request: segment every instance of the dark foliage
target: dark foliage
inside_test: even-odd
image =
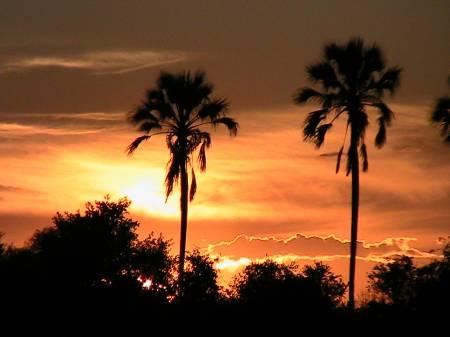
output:
[[[209,256],[201,254],[198,250],[195,250],[186,257],[187,266],[181,280],[178,285],[179,291],[177,298],[177,302],[184,304],[210,304],[217,304],[221,299],[220,288],[218,285],[218,273],[214,266],[214,261],[211,260]]]
[[[345,291],[345,286],[339,276],[333,274],[328,266],[318,263],[312,266],[305,266],[301,273],[297,273],[295,265],[283,265],[270,260],[260,263],[253,263],[247,266],[244,271],[235,277],[231,289],[231,294],[235,301],[244,305],[271,307],[295,308],[300,311],[326,311],[335,308],[341,301]]]
[[[448,308],[450,301],[450,243],[447,243],[443,250],[443,258],[420,267],[415,266],[412,258],[405,256],[401,256],[394,259],[390,263],[383,265],[377,265],[369,275],[371,289],[375,295],[374,302],[395,307],[396,308],[401,307],[402,310],[426,313],[434,313],[439,312],[444,308]]]
[[[442,139],[446,142],[450,143],[450,96],[446,95],[437,99],[432,111],[431,116],[431,122],[436,125],[440,127]],[[450,87],[450,75],[448,78],[448,84]]]

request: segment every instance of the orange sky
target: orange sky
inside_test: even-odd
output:
[[[414,256],[428,258],[427,251],[438,247],[437,238],[449,235],[450,160],[448,147],[440,142],[438,132],[428,124],[428,118],[433,100],[447,91],[445,80],[450,71],[450,7],[446,1],[398,1],[326,2],[278,1],[193,2],[188,9],[183,1],[145,3],[132,1],[61,2],[43,1],[7,1],[0,15],[0,230],[6,233],[5,240],[21,245],[37,228],[49,225],[51,216],[57,211],[74,211],[83,207],[83,202],[101,199],[107,192],[115,198],[127,195],[133,200],[132,216],[140,220],[142,234],[154,231],[174,240],[177,250],[178,232],[178,193],[164,203],[163,182],[168,153],[163,138],[151,139],[131,159],[124,154],[125,147],[137,135],[125,121],[125,114],[139,101],[144,90],[152,86],[160,70],[205,69],[219,94],[232,100],[231,115],[241,123],[238,137],[230,139],[224,130],[214,133],[206,174],[197,174],[198,190],[189,215],[188,246],[206,249],[219,242],[230,242],[226,249],[219,245],[211,252],[222,256],[223,265],[236,265],[268,256],[305,262],[323,258],[345,276],[347,265],[345,240],[349,238],[350,180],[344,174],[334,175],[335,157],[326,155],[338,150],[342,139],[340,127],[335,128],[320,151],[302,141],[300,126],[310,107],[299,108],[290,104],[294,90],[305,84],[304,66],[317,59],[323,44],[331,40],[343,41],[355,35],[380,44],[387,56],[389,65],[398,64],[404,68],[403,82],[398,95],[390,101],[397,117],[388,132],[388,144],[381,150],[369,146],[369,172],[362,175],[359,238],[365,242],[365,256],[358,262],[360,289],[366,272],[379,259],[395,252],[406,252]],[[276,237],[255,248],[251,237],[263,238]],[[309,245],[308,236],[325,244]],[[279,242],[290,238],[296,245]],[[373,134],[369,131],[367,143],[372,143]],[[376,247],[384,241],[383,252]]]

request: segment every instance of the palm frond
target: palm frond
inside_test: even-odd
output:
[[[191,103],[193,107],[199,106],[202,102],[210,96],[214,89],[214,85],[206,81],[206,72],[199,70],[195,72],[195,73],[191,81],[186,81],[192,89]]]
[[[335,70],[332,65],[328,62],[321,62],[314,65],[308,66],[306,69],[309,78],[313,83],[320,82],[326,90],[332,88],[337,88],[341,86],[336,75]]]
[[[328,109],[321,109],[319,110],[310,112],[305,119],[304,124],[303,131],[304,139],[305,141],[309,141],[315,138],[319,124],[324,120],[325,120],[329,111]]]
[[[361,147],[360,148],[360,155],[362,159],[363,172],[366,172],[368,169],[368,160],[367,149],[365,143],[362,143]]]
[[[227,117],[221,117],[216,119],[211,122],[214,126],[217,126],[218,124],[222,124],[226,126],[231,136],[236,136],[238,131],[238,124],[233,118]]]
[[[402,70],[400,67],[393,67],[389,69],[380,77],[380,79],[372,84],[371,87],[377,91],[380,96],[382,96],[384,91],[386,90],[393,94],[399,86],[400,82],[400,77]]]
[[[340,167],[341,159],[343,152],[343,146],[342,146],[339,151],[337,155],[336,170],[336,175],[339,171]]]
[[[131,155],[139,146],[142,142],[147,140],[151,138],[151,135],[146,135],[138,137],[126,148],[125,152],[126,150],[127,155]]]
[[[308,102],[309,101],[317,101],[321,103],[322,103],[323,99],[323,94],[311,88],[307,87],[298,90],[294,96],[294,101],[295,103],[300,105]]]
[[[140,105],[136,107],[131,111],[127,114],[127,120],[132,124],[137,125],[143,122],[143,121],[147,121],[158,122],[157,118],[151,113],[151,109],[149,109],[147,104],[145,102]]]
[[[213,90],[213,85],[207,82],[205,73],[201,71],[198,71],[193,75],[188,71],[173,74],[162,72],[158,80],[158,88],[165,93],[167,100],[177,107],[179,119],[187,121],[192,118],[191,113],[197,109],[200,105],[209,100],[209,96]]]
[[[316,147],[319,148],[321,147],[324,141],[327,131],[331,129],[332,125],[331,123],[327,123],[329,124],[324,124],[317,127],[316,132],[316,134],[314,138],[314,142]]]
[[[390,126],[391,124],[392,119],[394,118],[394,114],[393,112],[385,103],[381,102],[375,102],[377,103],[373,103],[372,106],[379,110],[380,113],[382,118],[383,118],[386,125],[386,126]]]
[[[448,121],[450,118],[450,97],[446,96],[438,99],[433,110],[431,117],[431,121],[435,123],[439,123]]]
[[[377,120],[379,128],[375,138],[375,145],[379,148],[383,147],[383,146],[386,142],[386,127],[384,119],[381,115]]]
[[[439,124],[441,130],[441,134],[445,142],[450,142],[450,135],[449,131],[450,127],[450,96],[446,96],[438,99],[432,112],[431,117],[431,121],[435,124]]]
[[[177,155],[172,153],[169,161],[167,165],[168,166],[165,180],[166,192],[166,200],[165,200],[167,203],[168,198],[171,194],[173,190],[174,184],[175,186],[178,182],[180,174],[180,165],[185,165],[180,160]]]
[[[147,133],[151,132],[151,131],[156,129],[160,130],[162,127],[160,123],[159,122],[145,121],[138,126],[138,131],[141,131]]]
[[[382,71],[385,67],[385,60],[380,48],[376,45],[373,45],[365,50],[363,58],[364,62],[360,77],[361,81],[368,81],[373,73]]]
[[[198,160],[200,171],[203,172],[206,170],[206,162],[207,164],[206,155],[206,147],[205,149],[206,144],[207,143],[203,142],[200,148],[198,156]]]
[[[191,171],[192,177],[191,185],[190,187],[189,200],[190,202],[193,201],[196,192],[197,186],[196,179],[194,170],[193,167]]]
[[[220,117],[223,113],[227,111],[229,106],[229,102],[227,100],[223,99],[216,99],[204,104],[203,104],[199,111],[198,112],[198,117],[203,120],[207,118],[211,120],[212,121]]]
[[[208,132],[202,132],[201,135],[201,139],[202,141],[198,155],[198,161],[199,167],[201,172],[204,172],[206,169],[206,162],[207,164],[206,155],[206,149],[210,148],[211,142],[211,138]]]
[[[348,87],[354,87],[358,80],[363,62],[363,41],[359,38],[354,38],[344,45],[337,45],[336,43],[332,43],[325,46],[324,51],[324,55],[326,60],[335,65],[340,76],[342,84],[344,84]]]
[[[343,52],[342,48],[335,43],[328,43],[324,48],[324,58],[325,60],[339,64],[341,60],[343,57]]]

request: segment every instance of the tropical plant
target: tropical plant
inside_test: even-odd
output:
[[[215,127],[220,124],[224,125],[229,131],[231,136],[237,134],[238,124],[234,119],[226,116],[229,104],[226,99],[212,98],[213,85],[207,82],[203,72],[197,72],[193,75],[189,72],[174,74],[162,72],[157,80],[156,87],[147,91],[145,98],[129,115],[129,119],[144,135],[136,138],[127,148],[128,154],[132,154],[139,146],[143,142],[157,135],[165,135],[170,158],[167,164],[167,172],[165,180],[166,192],[166,200],[171,195],[174,185],[180,182],[181,195],[180,199],[181,221],[179,271],[180,278],[184,270],[188,211],[188,197],[191,202],[196,192],[197,186],[194,169],[194,154],[198,149],[198,164],[201,172],[206,170],[206,151],[211,145],[211,134],[201,129],[207,125]],[[189,189],[189,180],[188,165],[191,169],[191,183]]]
[[[438,124],[441,129],[441,134],[445,142],[450,142],[450,128],[449,130],[450,122],[450,97],[449,95],[438,98],[433,109],[431,116],[431,120],[433,124]],[[447,82],[450,87],[450,75]]]
[[[220,288],[217,282],[218,280],[218,271],[214,266],[214,262],[209,255],[202,255],[199,250],[194,250],[191,254],[188,253],[186,259],[186,268],[183,274],[182,280],[179,284],[179,293],[177,299],[179,303],[190,304],[218,304],[220,297]]]
[[[350,262],[349,281],[349,308],[354,309],[354,291],[359,201],[359,159],[358,152],[361,157],[363,171],[368,171],[368,159],[365,141],[365,134],[369,123],[368,108],[377,112],[378,131],[375,138],[375,144],[379,149],[386,143],[386,127],[390,125],[393,118],[393,112],[383,100],[384,94],[387,91],[393,94],[399,85],[401,69],[397,67],[386,69],[385,59],[378,45],[366,46],[361,38],[354,38],[342,46],[332,42],[324,47],[323,59],[316,63],[306,67],[306,71],[311,82],[320,86],[320,91],[309,87],[298,89],[293,100],[298,104],[303,104],[307,102],[314,102],[320,104],[320,109],[309,113],[304,122],[303,132],[305,141],[314,143],[317,148],[321,147],[327,133],[332,127],[334,122],[344,114],[347,118],[346,130],[343,143],[337,155],[336,174],[339,170],[342,156],[344,150],[347,132],[350,127],[350,140],[347,152],[347,175],[352,174],[352,196]]]

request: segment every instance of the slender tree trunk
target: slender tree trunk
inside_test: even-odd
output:
[[[188,210],[188,177],[186,165],[186,160],[181,168],[180,176],[181,190],[180,202],[181,218],[180,242],[179,265],[179,278],[180,280],[184,271],[184,267],[186,247],[187,226]]]
[[[352,167],[352,199],[351,222],[351,233],[350,256],[349,279],[349,296],[348,307],[352,312],[355,307],[355,274],[356,266],[357,244],[358,217],[359,207],[359,169],[358,146],[358,135],[354,129],[355,127],[352,123],[351,134],[350,158]]]

